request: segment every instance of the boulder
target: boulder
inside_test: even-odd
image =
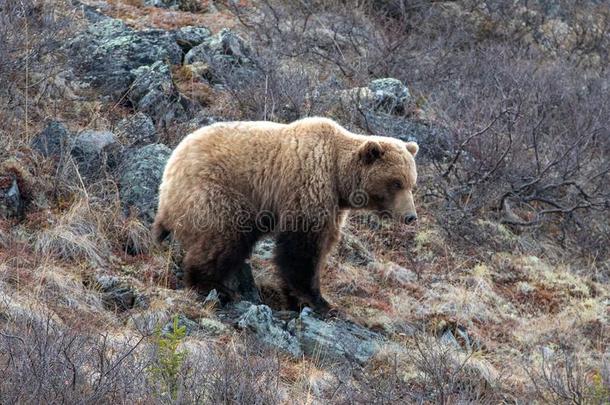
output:
[[[166,146],[162,144],[152,144],[134,150],[127,154],[121,167],[121,172],[119,180],[121,202],[127,215],[133,208],[146,225],[152,224],[156,212],[158,201],[158,190],[166,163],[172,151]]]
[[[182,49],[186,53],[196,46],[200,44],[204,41],[211,36],[211,31],[205,27],[185,26],[173,31],[174,37],[177,43]]]
[[[273,259],[276,244],[273,238],[265,238],[258,241],[253,250],[253,255],[254,255],[263,260],[269,260]]]
[[[189,12],[197,12],[202,10],[202,5],[200,0],[144,0],[144,5],[150,6],[169,9],[173,10],[177,10]]]
[[[193,320],[181,314],[174,317],[167,322],[161,329],[160,334],[163,336],[167,336],[175,332],[174,327],[179,328],[184,328],[186,336],[197,334],[200,328],[199,324]]]
[[[250,58],[251,50],[240,37],[229,29],[225,28],[215,35],[208,37],[200,44],[191,49],[185,56],[184,61],[185,64],[191,64],[195,62],[205,62],[213,64],[214,66],[233,65],[237,65],[246,66],[252,63]]]
[[[285,323],[274,318],[271,309],[265,305],[251,305],[239,319],[236,325],[241,329],[246,329],[254,333],[257,338],[264,343],[284,351],[296,358],[301,357],[303,353],[298,340],[292,334],[285,330]]]
[[[190,118],[195,109],[192,103],[179,93],[172,80],[169,66],[163,62],[156,62],[149,66],[142,66],[131,71],[134,81],[128,94],[128,98],[137,111],[148,114],[157,124],[168,124],[175,120],[186,119]]]
[[[359,108],[367,112],[378,112],[390,114],[400,114],[404,112],[411,101],[411,96],[408,88],[399,80],[392,78],[373,79],[366,87],[360,87],[339,91],[339,98],[344,105],[358,104]]]
[[[78,166],[80,175],[85,179],[90,180],[94,180],[99,178],[108,171],[113,171],[119,165],[122,155],[122,147],[117,140],[113,133],[106,131],[100,131],[86,130],[79,134],[72,143],[71,154]]]
[[[443,127],[430,123],[418,122],[408,118],[380,112],[371,111],[366,114],[366,124],[373,134],[392,137],[400,139],[404,141],[415,141],[419,143],[420,147],[418,157],[422,157],[434,160],[443,160],[450,156],[453,150],[453,142],[450,131]]]
[[[102,94],[116,100],[120,100],[129,89],[134,79],[133,70],[141,66],[147,66],[159,61],[165,61],[171,64],[180,64],[183,52],[176,42],[173,35],[166,31],[157,29],[138,31],[131,29],[119,20],[107,18],[99,21],[91,25],[66,45],[68,53],[76,68],[78,76],[87,83],[101,90]]]
[[[148,301],[145,296],[141,294],[135,289],[129,285],[126,281],[122,280],[118,277],[105,275],[98,275],[94,277],[94,287],[98,289],[102,296],[102,300],[107,309],[118,311],[125,311],[135,307],[142,308],[148,308]]]
[[[323,360],[332,361],[343,360],[354,361],[360,364],[364,364],[381,349],[382,336],[352,322],[339,319],[331,320],[325,320],[318,318],[310,308],[304,308],[298,318],[291,320],[288,324],[288,331],[297,338],[304,353],[309,356],[315,356]]]
[[[373,109],[391,113],[399,113],[404,111],[405,107],[411,100],[411,96],[408,88],[399,80],[392,78],[383,78],[371,81],[368,85],[368,89],[372,91],[370,101]]]
[[[51,120],[47,124],[43,131],[34,137],[31,143],[32,148],[41,154],[45,157],[59,160],[64,156],[66,156],[69,149],[71,135],[63,123],[55,120]]]
[[[240,329],[251,331],[257,339],[270,346],[275,347],[296,357],[307,355],[323,361],[334,362],[354,361],[359,364],[365,364],[378,352],[385,343],[382,336],[363,327],[348,321],[340,319],[321,319],[307,307],[299,314],[287,311],[274,312],[267,305],[254,305],[246,301],[242,301],[228,306],[218,311],[218,318],[226,323],[232,323]]]
[[[123,119],[117,124],[115,133],[127,141],[128,146],[144,146],[155,142],[158,140],[158,136],[152,120],[149,116],[141,112],[139,112]]]
[[[0,175],[0,219],[17,218],[23,215],[25,204],[21,196],[16,176],[12,174],[7,174],[5,175]]]

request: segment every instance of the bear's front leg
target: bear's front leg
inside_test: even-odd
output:
[[[308,305],[321,314],[327,314],[331,308],[328,302],[321,296],[319,280],[319,272],[324,267],[327,253],[330,248],[329,244],[332,239],[327,232],[288,231],[280,233],[277,238],[277,245],[275,261],[280,270],[280,274],[284,283],[284,290],[290,309],[299,310],[301,306]]]

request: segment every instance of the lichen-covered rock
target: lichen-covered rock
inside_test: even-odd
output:
[[[205,27],[185,26],[173,31],[173,33],[176,41],[185,53],[189,51],[194,47],[200,44],[204,41],[211,36],[211,31]]]
[[[189,12],[194,12],[201,11],[202,5],[200,0],[144,0],[144,5],[151,6],[161,8],[165,8],[173,10],[177,10]]]
[[[361,109],[367,112],[375,113],[376,112],[390,114],[400,114],[404,112],[411,101],[411,96],[408,88],[399,80],[392,78],[385,78],[381,79],[372,80],[367,87],[360,87],[339,91],[338,98],[344,106],[355,104]]]
[[[116,311],[124,311],[135,307],[142,308],[147,308],[148,304],[148,301],[145,296],[140,293],[126,282],[117,277],[104,275],[97,275],[94,280],[94,288],[97,288],[101,293],[104,304],[108,309]]]
[[[162,327],[160,332],[162,336],[166,336],[176,332],[175,329],[180,328],[184,328],[186,336],[194,335],[199,331],[200,327],[197,322],[183,315],[177,315],[171,319]]]
[[[271,346],[276,347],[288,353],[297,358],[301,356],[303,352],[297,339],[285,329],[285,323],[274,318],[271,309],[265,305],[252,305],[247,310],[239,319],[237,323],[239,328],[249,330],[253,332],[259,340]]]
[[[128,27],[121,21],[114,19],[102,19],[89,27],[66,45],[68,52],[77,67],[77,72],[82,80],[101,90],[103,94],[117,100],[121,98],[128,90],[134,79],[133,70],[141,66],[146,66],[158,61],[165,61],[172,64],[180,63],[183,52],[176,42],[172,34],[163,30],[150,30],[136,31]]]
[[[437,160],[441,160],[446,158],[451,155],[453,148],[453,143],[450,131],[440,126],[428,123],[417,122],[408,118],[380,112],[372,111],[366,114],[366,121],[371,131],[378,135],[393,137],[406,141],[416,141],[420,145],[420,149],[418,153],[418,158],[422,157]]]
[[[116,127],[116,134],[126,140],[129,146],[142,146],[156,142],[158,137],[152,119],[147,115],[141,112],[139,112],[134,115],[125,118],[118,123]]]
[[[48,122],[44,130],[33,139],[31,143],[32,148],[48,158],[52,158],[58,160],[67,155],[69,148],[71,135],[63,123],[59,121],[53,120]]]
[[[199,321],[199,327],[203,334],[210,336],[218,336],[226,334],[229,332],[229,328],[221,322],[214,319],[206,318],[201,318]]]
[[[16,177],[10,173],[6,175],[0,175],[0,219],[21,217],[23,214],[25,204],[21,196]]]
[[[171,151],[168,147],[162,144],[151,144],[135,150],[128,154],[124,160],[121,169],[121,174],[119,179],[120,191],[120,199],[127,214],[134,209],[140,218],[148,225],[152,224],[156,212],[158,201],[158,190],[166,163],[169,158]]]
[[[86,130],[80,134],[74,139],[71,150],[71,154],[77,163],[80,174],[84,179],[93,180],[99,178],[105,173],[109,171],[113,171],[119,164],[122,156],[122,146],[118,143],[116,138],[113,133],[106,131],[100,131]]]
[[[276,244],[272,238],[264,238],[258,242],[255,246],[253,250],[253,255],[254,255],[263,260],[270,260],[273,258]]]
[[[172,80],[169,67],[163,62],[156,62],[150,66],[142,66],[131,71],[134,78],[134,82],[127,97],[138,111],[148,114],[156,123],[167,124],[177,119],[186,119],[190,118],[194,109],[192,103],[179,93]]]
[[[207,38],[199,45],[193,48],[185,55],[184,64],[191,64],[194,62],[204,62],[211,63],[216,66],[229,64],[245,66],[251,64],[251,50],[240,37],[229,29],[225,28],[216,34]]]
[[[339,319],[326,321],[317,317],[309,308],[304,308],[297,319],[291,320],[288,324],[288,331],[297,338],[304,353],[309,356],[317,356],[321,359],[330,361],[343,360],[355,361],[361,364],[365,363],[380,350],[382,337],[376,333],[356,324]]]
[[[411,98],[409,90],[401,81],[393,78],[384,78],[371,81],[368,85],[368,87],[372,92],[372,97],[371,101],[375,110],[381,110],[387,112],[402,112]]]

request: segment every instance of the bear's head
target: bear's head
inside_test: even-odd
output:
[[[395,139],[381,140],[377,138],[364,141],[359,147],[357,153],[358,169],[355,174],[358,178],[356,184],[358,184],[357,191],[353,191],[349,201],[352,208],[360,208],[372,210],[383,216],[388,216],[408,224],[416,220],[417,216],[413,196],[413,189],[417,180],[417,172],[414,158],[419,150],[418,145],[414,142],[403,142]]]

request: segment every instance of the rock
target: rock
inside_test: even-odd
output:
[[[181,130],[185,133],[189,133],[194,131],[204,126],[207,126],[217,122],[221,122],[221,119],[217,117],[211,116],[205,111],[198,111],[192,119],[185,123],[181,126]]]
[[[171,319],[162,327],[160,332],[162,336],[168,336],[174,332],[174,320],[176,320],[176,327],[180,328],[184,327],[186,335],[188,336],[196,334],[200,329],[199,324],[183,315],[178,315]]]
[[[409,90],[401,81],[393,78],[375,79],[369,83],[368,87],[372,92],[372,99],[373,109],[391,113],[398,113],[403,112],[406,105],[407,105],[411,98]]]
[[[446,328],[442,333],[439,339],[440,342],[446,346],[467,352],[471,352],[474,350],[482,350],[482,343],[477,339],[470,336],[467,330],[462,326],[458,325],[450,328]]]
[[[273,259],[274,255],[275,247],[276,245],[274,240],[270,238],[264,238],[258,242],[255,246],[253,250],[253,254],[263,260],[269,260]]]
[[[183,52],[176,42],[172,34],[163,30],[152,30],[136,31],[128,27],[121,21],[114,19],[103,19],[90,26],[66,45],[69,55],[76,65],[78,76],[87,83],[101,90],[103,94],[119,101],[129,89],[134,79],[133,70],[139,67],[151,65],[158,61],[165,61],[171,64],[180,64]]]
[[[397,264],[392,262],[386,263],[376,263],[370,267],[377,268],[383,277],[384,281],[392,285],[397,286],[403,287],[410,283],[416,282],[417,278],[417,274],[412,271]]]
[[[163,62],[156,62],[150,66],[143,66],[130,71],[134,78],[134,82],[128,95],[128,98],[136,110],[147,114],[158,124],[168,124],[177,119],[189,119],[192,115],[194,108],[193,104],[187,99],[179,93],[172,80],[169,67]]]
[[[127,326],[134,328],[143,334],[152,334],[158,330],[158,326],[167,323],[171,317],[166,309],[150,308],[149,309],[132,313],[127,321]]]
[[[199,320],[199,326],[201,330],[205,335],[210,336],[219,336],[227,334],[229,332],[229,328],[225,325],[219,321],[212,319],[207,318],[203,318]]]
[[[135,209],[145,224],[149,225],[153,222],[157,207],[158,201],[158,190],[166,163],[172,151],[167,146],[160,144],[152,144],[140,148],[133,151],[127,155],[121,167],[121,174],[119,180],[121,202],[127,215],[131,209]]]
[[[291,320],[288,324],[288,331],[297,338],[304,353],[309,356],[314,356],[331,361],[338,360],[349,360],[364,364],[379,351],[382,337],[378,334],[356,324],[339,319],[330,321],[325,321],[316,317],[310,308],[304,308],[298,318]]]
[[[123,311],[131,309],[135,307],[142,308],[148,308],[148,302],[146,298],[124,281],[117,277],[104,275],[97,275],[94,280],[95,281],[94,285],[100,290],[104,304],[108,309],[116,311]]]
[[[247,66],[252,64],[250,57],[251,51],[240,37],[225,27],[218,33],[205,39],[201,44],[194,47],[185,55],[184,64],[191,64],[195,62],[205,62],[210,63],[215,66],[236,65]]]
[[[297,339],[287,331],[285,330],[283,322],[277,320],[273,317],[271,309],[265,305],[251,305],[248,309],[239,319],[237,323],[239,328],[249,330],[253,332],[259,340],[271,346],[276,347],[290,354],[296,358],[301,357],[303,353]]]
[[[216,289],[212,289],[208,294],[204,300],[202,305],[209,307],[215,307],[219,306],[220,302],[219,295]]]
[[[330,361],[354,361],[360,364],[364,364],[381,349],[383,341],[382,336],[356,324],[341,319],[325,320],[317,317],[309,308],[305,308],[300,314],[288,311],[273,312],[267,305],[254,305],[244,300],[224,307],[217,312],[218,318],[227,324],[235,324],[238,328],[253,331],[256,338],[269,345],[289,353],[295,357],[299,357],[303,354],[320,359]]]
[[[451,331],[451,330],[447,329],[441,336],[439,340],[440,340],[440,342],[447,346],[449,346],[456,349],[461,349],[460,345],[455,337]]]
[[[142,146],[156,142],[158,138],[152,119],[147,115],[141,112],[139,112],[134,115],[125,118],[118,123],[116,129],[116,134],[127,140],[129,146]]]
[[[322,352],[326,357],[339,359],[344,358],[357,361],[362,364],[364,363],[379,350],[381,336],[363,327],[343,320],[325,321],[318,318],[309,308],[305,308],[298,319],[291,321],[289,328],[299,339],[305,353],[312,355],[317,352]]]
[[[31,144],[32,148],[48,158],[52,158],[59,161],[63,156],[66,156],[69,149],[70,139],[71,135],[63,123],[59,121],[52,120],[48,122],[44,130],[33,139]]]
[[[453,142],[449,130],[439,126],[429,123],[421,123],[407,118],[379,112],[371,111],[366,114],[366,124],[373,134],[392,137],[400,139],[404,141],[415,141],[419,143],[420,147],[418,158],[422,157],[435,160],[442,160],[450,156],[453,149]]]
[[[164,8],[189,12],[196,12],[202,10],[202,6],[200,0],[144,0],[144,4],[148,6],[152,6],[160,8]]]
[[[80,1],[76,0],[72,0],[72,5],[77,7],[78,12],[82,13],[83,16],[91,23],[96,23],[105,20],[111,20],[111,18],[103,14],[100,9],[90,5],[85,4]]]
[[[112,171],[118,166],[122,157],[122,147],[117,141],[115,136],[111,132],[105,131],[100,131],[86,130],[77,136],[72,143],[71,154],[77,163],[80,174],[84,179],[93,180],[99,178],[108,170]]]
[[[24,212],[25,204],[21,196],[16,176],[13,174],[9,174],[5,175],[0,175],[0,219],[17,218],[22,217]]]
[[[211,31],[204,27],[185,26],[173,31],[174,38],[178,44],[182,49],[184,53],[186,53],[196,46],[200,44],[205,40],[211,36]]]
[[[342,104],[347,105],[355,104],[359,105],[360,109],[366,112],[377,112],[391,114],[399,114],[404,112],[411,100],[411,96],[409,90],[401,81],[391,78],[375,79],[369,83],[367,87],[359,87],[340,91],[338,97]]]

